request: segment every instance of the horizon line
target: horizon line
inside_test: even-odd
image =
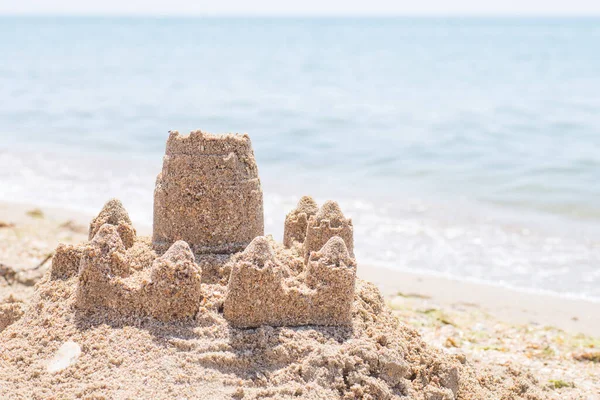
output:
[[[281,19],[332,18],[346,19],[369,18],[387,19],[400,18],[498,18],[513,18],[517,19],[524,18],[545,18],[549,19],[564,18],[600,18],[600,12],[587,14],[579,13],[568,14],[562,13],[426,13],[400,13],[390,14],[380,13],[366,14],[350,13],[342,14],[312,13],[294,14],[280,13],[276,14],[262,13],[251,14],[235,13],[172,13],[90,13],[30,13],[26,12],[18,13],[0,13],[0,17],[22,17],[41,18],[45,17],[62,18],[93,17],[91,18],[181,18],[185,19],[204,18],[229,18],[233,19],[240,18],[256,19],[265,18]]]

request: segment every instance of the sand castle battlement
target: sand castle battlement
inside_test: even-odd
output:
[[[343,239],[351,256],[353,256],[353,251],[354,247],[353,240],[353,227],[351,219],[345,218],[338,204],[333,201],[326,201],[316,214],[312,215],[308,220],[305,238],[303,245],[305,261],[308,261],[311,253],[320,249],[332,237],[337,236]]]
[[[175,131],[170,133],[164,158],[162,171],[157,178],[154,199],[153,243],[157,252],[163,252],[177,240],[184,240],[189,244],[195,254],[218,253],[234,253],[244,249],[253,238],[264,234],[263,205],[262,190],[249,135],[212,135],[197,130],[184,137]]]
[[[353,221],[344,217],[337,203],[328,200],[320,209],[312,198],[305,196],[286,217],[283,245],[264,235],[262,191],[249,135],[212,135],[196,130],[186,136],[171,131],[162,168],[156,182],[152,239],[137,236],[127,212],[119,200],[110,199],[90,225],[89,242],[79,246],[60,245],[55,252],[50,279],[78,279],[76,307],[86,313],[108,309],[123,315],[150,316],[162,320],[196,317],[203,312],[202,301],[208,297],[231,325],[238,327],[318,325],[346,325],[351,323],[356,275],[356,263],[353,257]],[[216,298],[210,293],[217,285],[227,285]]]
[[[290,248],[297,246],[301,248],[306,262],[312,252],[319,250],[330,239],[336,235],[343,239],[351,256],[353,256],[353,229],[352,220],[345,218],[338,204],[334,201],[330,200],[326,202],[319,208],[316,202],[309,196],[303,196],[298,203],[297,207],[287,214],[284,227],[284,239],[283,243],[285,247]]]
[[[350,256],[342,239],[334,236],[319,252],[312,253],[308,266],[302,274],[294,275],[285,262],[274,255],[273,245],[266,237],[258,237],[253,240],[233,267],[224,304],[224,317],[235,327],[257,327],[262,325],[279,326],[318,325],[346,325],[351,323],[351,308],[353,299],[356,273],[356,264]]]
[[[183,135],[175,130],[169,132],[169,137],[166,144],[166,150],[165,154],[170,156],[183,154],[192,155],[204,154],[207,155],[221,155],[234,153],[243,158],[246,155],[252,152],[251,140],[248,134],[228,134],[218,135],[212,134],[198,130],[192,131],[187,135]],[[253,162],[254,172],[257,173],[256,165]]]
[[[148,239],[128,236],[121,233],[135,232],[132,226],[124,221],[131,221],[120,201],[114,199],[107,202],[99,214],[90,225],[90,232],[93,236],[88,243],[77,246],[59,245],[55,253],[50,274],[50,279],[69,279],[77,276],[78,283],[75,306],[81,311],[91,313],[105,309],[124,315],[152,316],[160,320],[166,320],[195,317],[203,297],[201,287],[202,270],[195,262],[195,258],[188,244],[183,241],[177,241],[160,257],[154,252]],[[125,245],[128,240],[134,241],[131,245]]]
[[[114,226],[106,224],[102,226],[96,236],[87,246],[82,257],[78,274],[79,282],[76,304],[77,308],[89,313],[104,308],[123,314],[149,315],[163,321],[195,316],[202,300],[201,285],[201,271],[194,261],[194,256],[186,242],[178,241],[162,256],[156,258],[149,267],[141,271],[134,271],[131,267],[131,253],[127,253]]]

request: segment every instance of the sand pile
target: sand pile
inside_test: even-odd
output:
[[[534,382],[529,377],[512,374],[494,376],[475,372],[464,358],[446,355],[426,345],[415,331],[400,324],[385,306],[376,287],[357,279],[351,326],[262,327],[254,329],[236,329],[229,324],[221,313],[226,287],[219,285],[207,285],[211,292],[194,318],[165,322],[154,318],[125,315],[107,310],[89,315],[79,310],[77,303],[78,276],[63,280],[51,280],[47,276],[40,284],[29,309],[23,317],[0,333],[0,343],[3,349],[0,358],[0,398],[47,398],[55,396],[70,398],[230,398],[383,399],[396,398],[419,399],[537,399]],[[56,354],[65,342],[75,342],[82,350],[76,361],[58,372],[48,372],[56,362]]]
[[[389,399],[396,398],[438,400],[463,399],[540,399],[533,378],[508,370],[495,375],[475,371],[463,356],[449,356],[426,345],[414,330],[402,325],[392,316],[375,286],[356,278],[357,263],[353,256],[353,227],[335,202],[327,202],[320,209],[312,199],[304,197],[286,219],[285,246],[262,234],[262,196],[248,136],[214,136],[196,132],[185,138],[172,133],[167,148],[165,167],[156,184],[154,239],[138,237],[124,208],[118,200],[110,200],[90,225],[90,241],[77,246],[58,246],[50,271],[43,277],[27,310],[17,305],[1,314],[5,325],[0,335],[0,398],[84,397],[89,398],[224,398]],[[231,208],[217,209],[201,195],[185,194],[189,184],[198,184],[210,198]],[[249,204],[250,211],[239,208]],[[261,221],[254,223],[259,212]]]

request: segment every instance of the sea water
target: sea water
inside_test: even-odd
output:
[[[153,189],[169,130],[250,133],[264,187],[266,232],[281,240],[284,216],[304,193],[320,200],[336,199],[354,223],[358,265],[378,265],[600,301],[600,19],[523,19],[431,18],[327,19],[0,17],[0,200],[70,208],[95,214],[106,200],[116,196],[124,202],[136,224],[151,226]]]

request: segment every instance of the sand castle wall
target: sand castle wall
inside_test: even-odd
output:
[[[264,234],[263,208],[263,195],[249,135],[213,135],[198,131],[191,132],[189,136],[182,136],[175,131],[170,133],[163,162],[163,169],[157,178],[154,199],[153,243],[157,251],[162,252],[177,240],[185,240],[196,254],[209,253],[232,253],[242,250],[256,237]]]
[[[201,270],[194,261],[194,256],[186,242],[180,241],[173,244],[162,256],[155,259],[150,267],[138,272],[130,268],[134,261],[131,254],[127,252],[115,226],[106,223],[98,231],[90,243],[85,246],[78,274],[78,283],[76,303],[77,308],[85,312],[91,312],[107,309],[126,315],[149,315],[161,320],[168,320],[194,317],[198,310],[202,300],[201,283]]]
[[[300,276],[294,276],[285,263],[274,255],[273,246],[266,237],[256,237],[241,255],[232,269],[223,310],[225,318],[235,327],[257,327],[262,325],[279,326],[322,325],[346,325],[351,323],[351,312],[356,274],[356,264],[349,254],[343,240],[338,237],[331,238],[321,250],[312,254],[306,269]]]
[[[149,239],[136,237],[127,212],[119,200],[113,199],[107,202],[97,217],[93,219],[90,225],[90,241],[81,245],[59,245],[53,258],[50,273],[50,280],[77,278],[76,307],[87,314],[108,309],[122,315],[151,316],[161,320],[168,320],[194,317],[198,311],[203,295],[201,289],[202,269],[195,263],[195,257],[187,243],[183,241],[177,241],[160,257],[154,252]]]
[[[323,247],[332,237],[337,236],[343,239],[350,255],[354,257],[353,248],[353,227],[351,219],[345,218],[338,204],[333,201],[326,201],[315,215],[311,216],[308,220],[305,240],[303,245],[305,262],[309,260],[311,252],[317,251]]]
[[[51,274],[51,279],[67,279],[73,276],[77,275],[81,259],[83,254],[83,250],[81,246],[73,245],[59,244],[55,251],[52,261]]]

